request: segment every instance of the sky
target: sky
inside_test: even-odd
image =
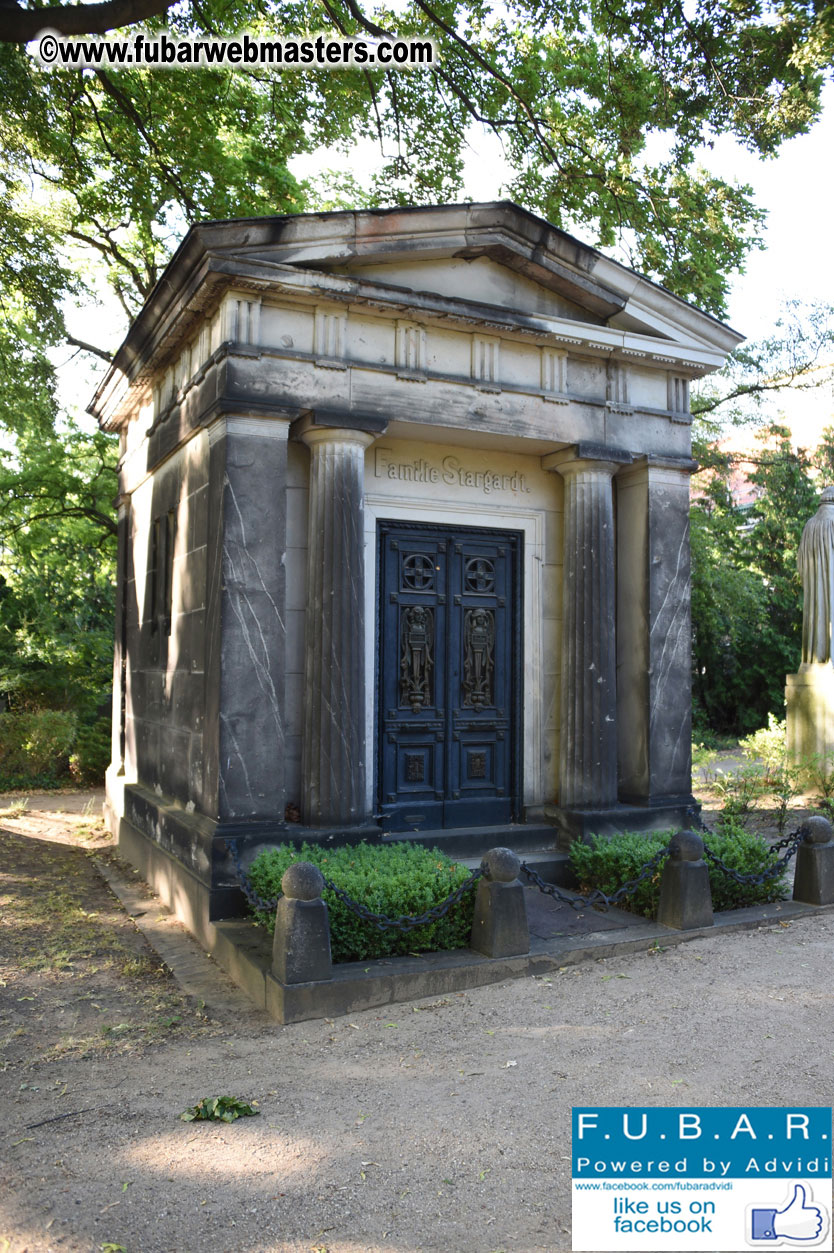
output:
[[[759,160],[726,138],[719,140],[708,161],[714,172],[749,183],[755,188],[757,202],[767,208],[766,251],[756,251],[749,257],[746,274],[734,280],[728,322],[751,339],[763,336],[773,325],[781,302],[786,298],[825,301],[834,304],[834,87],[829,84],[823,118],[811,132],[786,143],[775,160]]]
[[[712,150],[702,152],[703,163],[715,174],[754,186],[756,202],[768,210],[765,251],[756,250],[747,261],[746,274],[733,278],[727,322],[749,338],[761,338],[771,332],[784,299],[821,300],[834,305],[834,83],[826,89],[823,119],[808,133],[784,144],[776,158],[766,161],[754,156],[728,137],[720,137]],[[479,142],[473,134],[472,141],[478,144],[466,163],[466,192],[475,199],[489,200],[499,195],[503,164],[498,143],[492,139]]]

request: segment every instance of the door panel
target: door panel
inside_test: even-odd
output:
[[[390,830],[493,824],[509,821],[514,813],[514,741],[520,648],[516,646],[520,537],[510,532],[465,531],[384,523],[380,525],[379,648],[380,748],[378,767],[381,812]]]

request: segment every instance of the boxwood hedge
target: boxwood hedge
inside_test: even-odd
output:
[[[468,874],[467,869],[438,850],[403,842],[386,845],[361,844],[335,848],[304,844],[300,846],[284,845],[260,853],[248,871],[253,886],[262,899],[274,899],[280,892],[281,879],[288,866],[295,861],[308,861],[318,866],[326,878],[374,912],[394,917],[421,914],[447,897]],[[469,946],[475,893],[471,891],[441,919],[407,932],[391,929],[383,930],[358,918],[327,888],[323,894],[329,910],[332,955],[335,963],[427,951],[448,950]],[[274,912],[253,911],[258,922],[274,931]]]
[[[672,831],[592,837],[590,845],[574,841],[570,851],[571,861],[583,895],[596,888],[610,896],[625,882],[637,877],[645,863],[670,841]],[[731,868],[742,874],[757,874],[773,865],[777,858],[763,838],[734,825],[720,833],[708,834],[705,838],[710,849]],[[708,861],[713,908],[716,912],[784,899],[785,891],[784,876],[776,876],[759,885],[740,885]],[[633,893],[620,903],[622,907],[642,916],[654,918],[657,910],[664,859],[650,878],[636,887]]]

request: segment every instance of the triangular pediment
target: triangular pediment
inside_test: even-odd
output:
[[[379,309],[384,316],[483,327],[486,333],[518,335],[594,353],[618,353],[687,369],[692,377],[718,368],[743,337],[724,324],[572,236],[510,202],[292,215],[202,223],[191,229],[132,326],[99,393],[104,395],[118,375],[131,380],[147,374],[173,355],[203,317],[217,309],[228,289],[258,292],[263,300],[275,297]]]
[[[196,228],[211,249],[221,248],[252,264],[287,265],[457,300],[468,300],[482,305],[577,321],[727,353],[744,338],[711,316],[512,202],[490,203],[302,215],[292,217],[211,224]]]
[[[355,261],[333,272],[357,276],[366,282],[379,282],[387,287],[471,301],[494,307],[595,325],[602,325],[606,322],[602,316],[563,296],[560,292],[536,282],[485,255],[471,258],[457,257],[391,261]]]

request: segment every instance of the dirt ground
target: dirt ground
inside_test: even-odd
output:
[[[340,1019],[278,1027],[256,1011],[224,1010],[225,976],[205,958],[206,1000],[186,997],[105,885],[92,858],[112,855],[88,797],[53,797],[45,803],[73,812],[7,808],[0,818],[0,1253],[519,1253],[566,1253],[570,1248],[570,1113],[572,1105],[834,1104],[834,995],[831,978],[834,914],[570,967],[549,978],[532,978]],[[178,1116],[202,1097],[223,1094],[257,1102],[259,1114],[230,1124],[183,1122]]]

